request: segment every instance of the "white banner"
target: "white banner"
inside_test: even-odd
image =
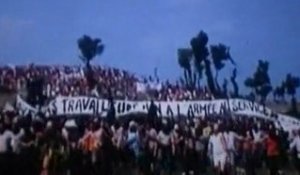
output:
[[[190,116],[203,117],[214,115],[222,115],[231,113],[245,115],[250,117],[252,116],[259,117],[271,120],[277,120],[283,126],[287,127],[300,128],[300,121],[292,117],[286,116],[278,113],[276,118],[270,109],[259,104],[251,101],[240,99],[221,99],[219,100],[195,101],[172,101],[174,102],[159,101],[155,102],[158,109],[158,115],[164,117]],[[91,97],[58,97],[50,102],[44,111],[49,113],[51,115],[91,115],[106,116],[109,109],[109,102],[108,100]],[[120,116],[133,113],[147,113],[150,106],[150,101],[138,101],[116,100],[114,104],[116,115]],[[27,108],[31,111],[38,111],[32,107],[19,97],[18,96],[17,101],[18,106],[22,109]]]
[[[38,112],[38,110],[30,105],[26,102],[18,95],[16,101],[16,109],[17,109],[19,114],[21,115],[25,115],[24,116],[28,114],[32,113],[34,114]]]

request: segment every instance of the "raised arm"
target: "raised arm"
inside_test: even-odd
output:
[[[295,137],[290,144],[289,146],[290,150],[291,150],[296,147],[297,141],[297,139]]]

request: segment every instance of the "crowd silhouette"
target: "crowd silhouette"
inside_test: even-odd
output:
[[[189,89],[179,82],[175,83],[171,83],[167,81],[161,81],[157,78],[147,77],[139,77],[133,74],[123,70],[112,68],[97,66],[92,67],[94,76],[97,80],[97,86],[92,90],[89,89],[88,83],[85,74],[86,73],[85,69],[80,66],[53,66],[31,65],[25,66],[5,66],[0,68],[0,87],[9,91],[18,92],[23,89],[25,91],[34,86],[33,92],[37,92],[38,87],[41,86],[41,95],[48,99],[54,98],[59,95],[65,96],[93,95],[104,98],[108,98],[110,94],[116,99],[142,100],[147,99],[166,100],[170,101],[187,100],[211,99],[212,97],[207,88],[201,89]]]
[[[14,112],[1,112],[0,127],[0,174],[57,175],[76,175],[85,174],[92,175],[103,174],[107,175],[118,174],[182,174],[204,174],[208,173],[223,174],[247,174],[256,175],[262,167],[267,167],[271,175],[275,175],[286,171],[291,172],[292,167],[299,169],[299,147],[300,131],[296,130],[289,132],[284,131],[277,123],[253,117],[232,115],[222,116],[211,116],[203,118],[188,118],[184,117],[174,118],[160,118],[155,115],[155,108],[151,108],[148,115],[130,115],[111,120],[94,116],[78,116],[74,118],[69,118],[65,116],[45,118],[42,114],[34,117],[28,116],[19,116]]]

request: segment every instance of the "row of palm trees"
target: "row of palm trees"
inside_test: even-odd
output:
[[[228,97],[227,86],[228,82],[225,78],[221,89],[218,80],[219,72],[226,66],[226,62],[230,62],[234,67],[230,79],[233,86],[233,94],[230,94],[231,97],[240,97],[238,84],[236,82],[237,71],[235,63],[231,56],[229,47],[223,44],[211,45],[208,48],[208,35],[202,30],[197,36],[192,38],[190,42],[191,48],[178,49],[178,62],[183,71],[184,82],[187,87],[192,88],[196,88],[201,86],[200,82],[203,77],[202,73],[205,72],[208,87],[211,93],[216,97]],[[292,75],[293,74],[287,74],[286,78],[282,82],[280,86],[273,88],[271,82],[270,77],[268,73],[269,69],[269,61],[259,60],[257,67],[254,73],[243,82],[245,86],[251,89],[251,93],[247,96],[253,100],[259,100],[261,104],[265,104],[267,98],[272,91],[275,100],[281,99],[284,100],[285,93],[291,96],[291,103],[292,105],[291,110],[293,113],[297,113],[296,91],[300,84],[300,78]],[[214,74],[210,64],[214,65]]]
[[[269,67],[269,63],[270,62],[266,61],[259,60],[258,63],[256,70],[252,76],[247,78],[244,83],[245,86],[251,89],[251,96],[255,96],[255,95],[260,97],[260,102],[264,104],[269,94],[273,91],[273,100],[278,102],[279,101],[285,101],[285,94],[289,95],[291,98],[291,107],[290,112],[293,113],[298,113],[297,108],[297,103],[296,98],[297,88],[299,88],[300,84],[300,78],[292,75],[291,73],[287,74],[284,80],[282,80],[281,84],[278,86],[274,88],[272,87],[270,78],[268,74]]]
[[[236,81],[237,74],[236,63],[232,58],[230,52],[230,48],[224,44],[208,45],[209,37],[204,31],[200,31],[199,34],[192,38],[190,42],[190,47],[178,49],[178,63],[184,72],[180,82],[185,86],[190,89],[200,88],[203,87],[202,80],[206,76],[206,84],[210,92],[217,98],[223,98],[228,97],[228,89],[227,91],[228,80],[224,79],[221,88],[218,78],[220,71],[225,68],[227,61],[234,66],[230,79],[233,87],[233,93],[229,95],[232,97],[241,97],[239,93],[239,87]],[[244,85],[252,90],[248,96],[255,100],[259,99],[262,104],[265,104],[267,98],[272,91],[275,99],[284,99],[285,94],[291,95],[292,112],[297,112],[296,91],[300,84],[300,78],[287,73],[286,77],[278,87],[273,88],[271,82],[270,77],[268,73],[269,69],[269,62],[267,61],[259,60],[257,67],[254,73],[244,81]],[[89,36],[85,35],[78,39],[78,46],[81,52],[80,58],[84,63],[86,67],[86,77],[88,81],[90,89],[94,89],[97,85],[91,65],[92,59],[104,52],[104,46],[100,39],[97,38],[93,39]]]
[[[233,65],[235,66],[235,63],[230,54],[230,48],[224,44],[210,45],[210,47],[207,46],[208,42],[208,37],[206,33],[202,31],[196,36],[192,38],[190,43],[191,47],[190,48],[178,49],[178,60],[179,66],[183,69],[184,73],[184,77],[185,85],[189,88],[201,88],[201,80],[203,77],[203,73],[204,71],[207,81],[207,85],[210,91],[214,96],[218,97],[222,97],[227,94],[227,80],[224,80],[222,88],[219,83],[218,78],[219,72],[225,67],[225,63],[229,61]],[[234,96],[239,96],[239,91],[238,86],[236,82],[236,77],[237,71],[235,67],[232,72],[231,81],[233,85],[234,89]],[[213,63],[215,71],[214,75],[211,65]]]

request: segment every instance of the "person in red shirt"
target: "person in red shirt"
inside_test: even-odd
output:
[[[246,136],[243,141],[243,146],[244,162],[245,170],[247,175],[256,175],[256,169],[254,155],[255,146],[252,133],[249,130],[246,134]]]
[[[278,166],[279,148],[279,143],[278,138],[274,130],[273,130],[271,131],[270,131],[265,140],[266,147],[267,153],[268,166],[270,173],[270,175],[278,175],[279,165]]]

